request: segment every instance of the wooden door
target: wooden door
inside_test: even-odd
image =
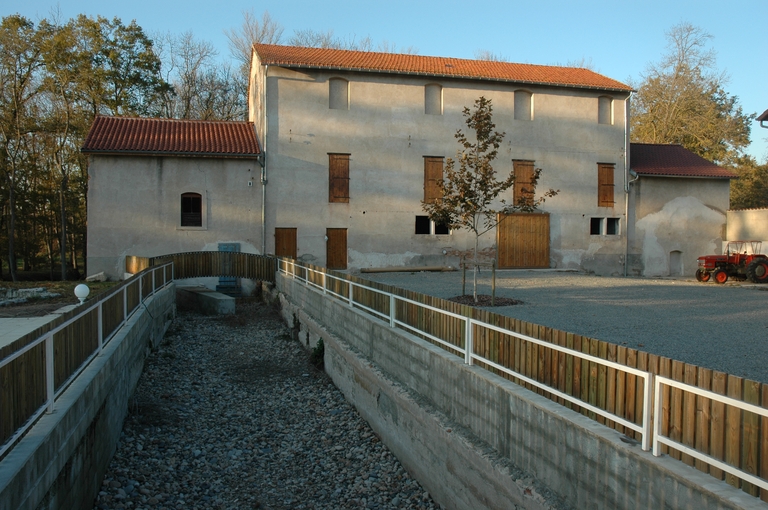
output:
[[[504,215],[497,227],[498,268],[546,268],[550,267],[549,253],[550,249],[550,218],[548,213],[516,213]]]
[[[297,228],[275,228],[275,256],[289,257],[293,259],[297,258]]]
[[[326,267],[329,269],[347,269],[347,229],[341,228],[327,228],[326,233],[327,240]]]

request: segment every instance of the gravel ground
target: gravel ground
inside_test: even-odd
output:
[[[704,284],[691,279],[653,279],[601,277],[572,272],[523,270],[497,270],[497,296],[521,300],[524,304],[491,308],[494,312],[523,320],[665,356],[670,358],[768,383],[768,286],[748,283]],[[362,273],[364,278],[444,298],[461,295],[461,272],[437,273],[418,272],[414,273]],[[480,274],[478,293],[491,294],[490,270]],[[467,292],[472,293],[471,279],[468,273]]]
[[[324,374],[309,363],[308,356],[272,309],[259,303],[238,301],[238,315],[215,318],[181,312],[158,350],[149,356],[130,407],[118,449],[109,467],[94,509],[148,508],[169,509],[219,508],[234,509],[342,509],[346,508],[399,509],[438,509],[426,491],[410,476]]]

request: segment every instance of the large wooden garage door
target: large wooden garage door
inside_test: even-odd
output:
[[[275,228],[275,255],[278,256],[289,257],[293,259],[297,258],[297,228]]]
[[[327,250],[326,267],[329,269],[347,269],[347,229],[339,228],[327,228],[326,232],[327,240]]]
[[[547,268],[551,265],[549,259],[550,239],[550,219],[549,214],[533,213],[516,213],[504,215],[497,227],[498,268]]]

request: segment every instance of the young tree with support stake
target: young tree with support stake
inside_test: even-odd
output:
[[[463,113],[468,130],[474,131],[474,141],[470,140],[460,128],[454,135],[461,147],[457,152],[456,160],[448,158],[445,165],[443,179],[437,181],[440,199],[422,201],[422,208],[436,224],[445,225],[453,230],[467,229],[475,234],[473,254],[474,267],[473,276],[473,298],[477,304],[477,258],[479,237],[496,227],[500,220],[500,215],[515,212],[532,212],[548,198],[557,195],[559,190],[549,189],[539,198],[535,200],[535,188],[541,172],[539,168],[535,169],[530,181],[530,189],[523,189],[517,203],[508,203],[503,199],[498,200],[499,195],[514,185],[515,179],[514,170],[503,180],[498,180],[492,164],[498,154],[498,150],[505,135],[496,131],[493,121],[491,100],[481,96],[475,103],[474,109],[464,108]]]

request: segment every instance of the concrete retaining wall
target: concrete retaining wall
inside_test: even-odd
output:
[[[666,456],[656,458],[615,431],[478,367],[465,365],[461,359],[430,344],[306,287],[294,280],[277,275],[284,318],[300,332],[301,342],[312,346],[321,337],[324,343],[326,372],[408,470],[428,489],[436,501],[448,508],[541,508],[560,503],[547,487],[573,508],[638,509],[688,508],[697,510],[731,508],[768,508],[764,502]]]
[[[148,308],[141,307],[80,376],[57,400],[54,413],[44,415],[23,439],[0,463],[0,510],[91,508],[121,433],[130,398],[141,374],[148,350],[159,343],[175,313],[175,286],[171,284],[146,302]]]

